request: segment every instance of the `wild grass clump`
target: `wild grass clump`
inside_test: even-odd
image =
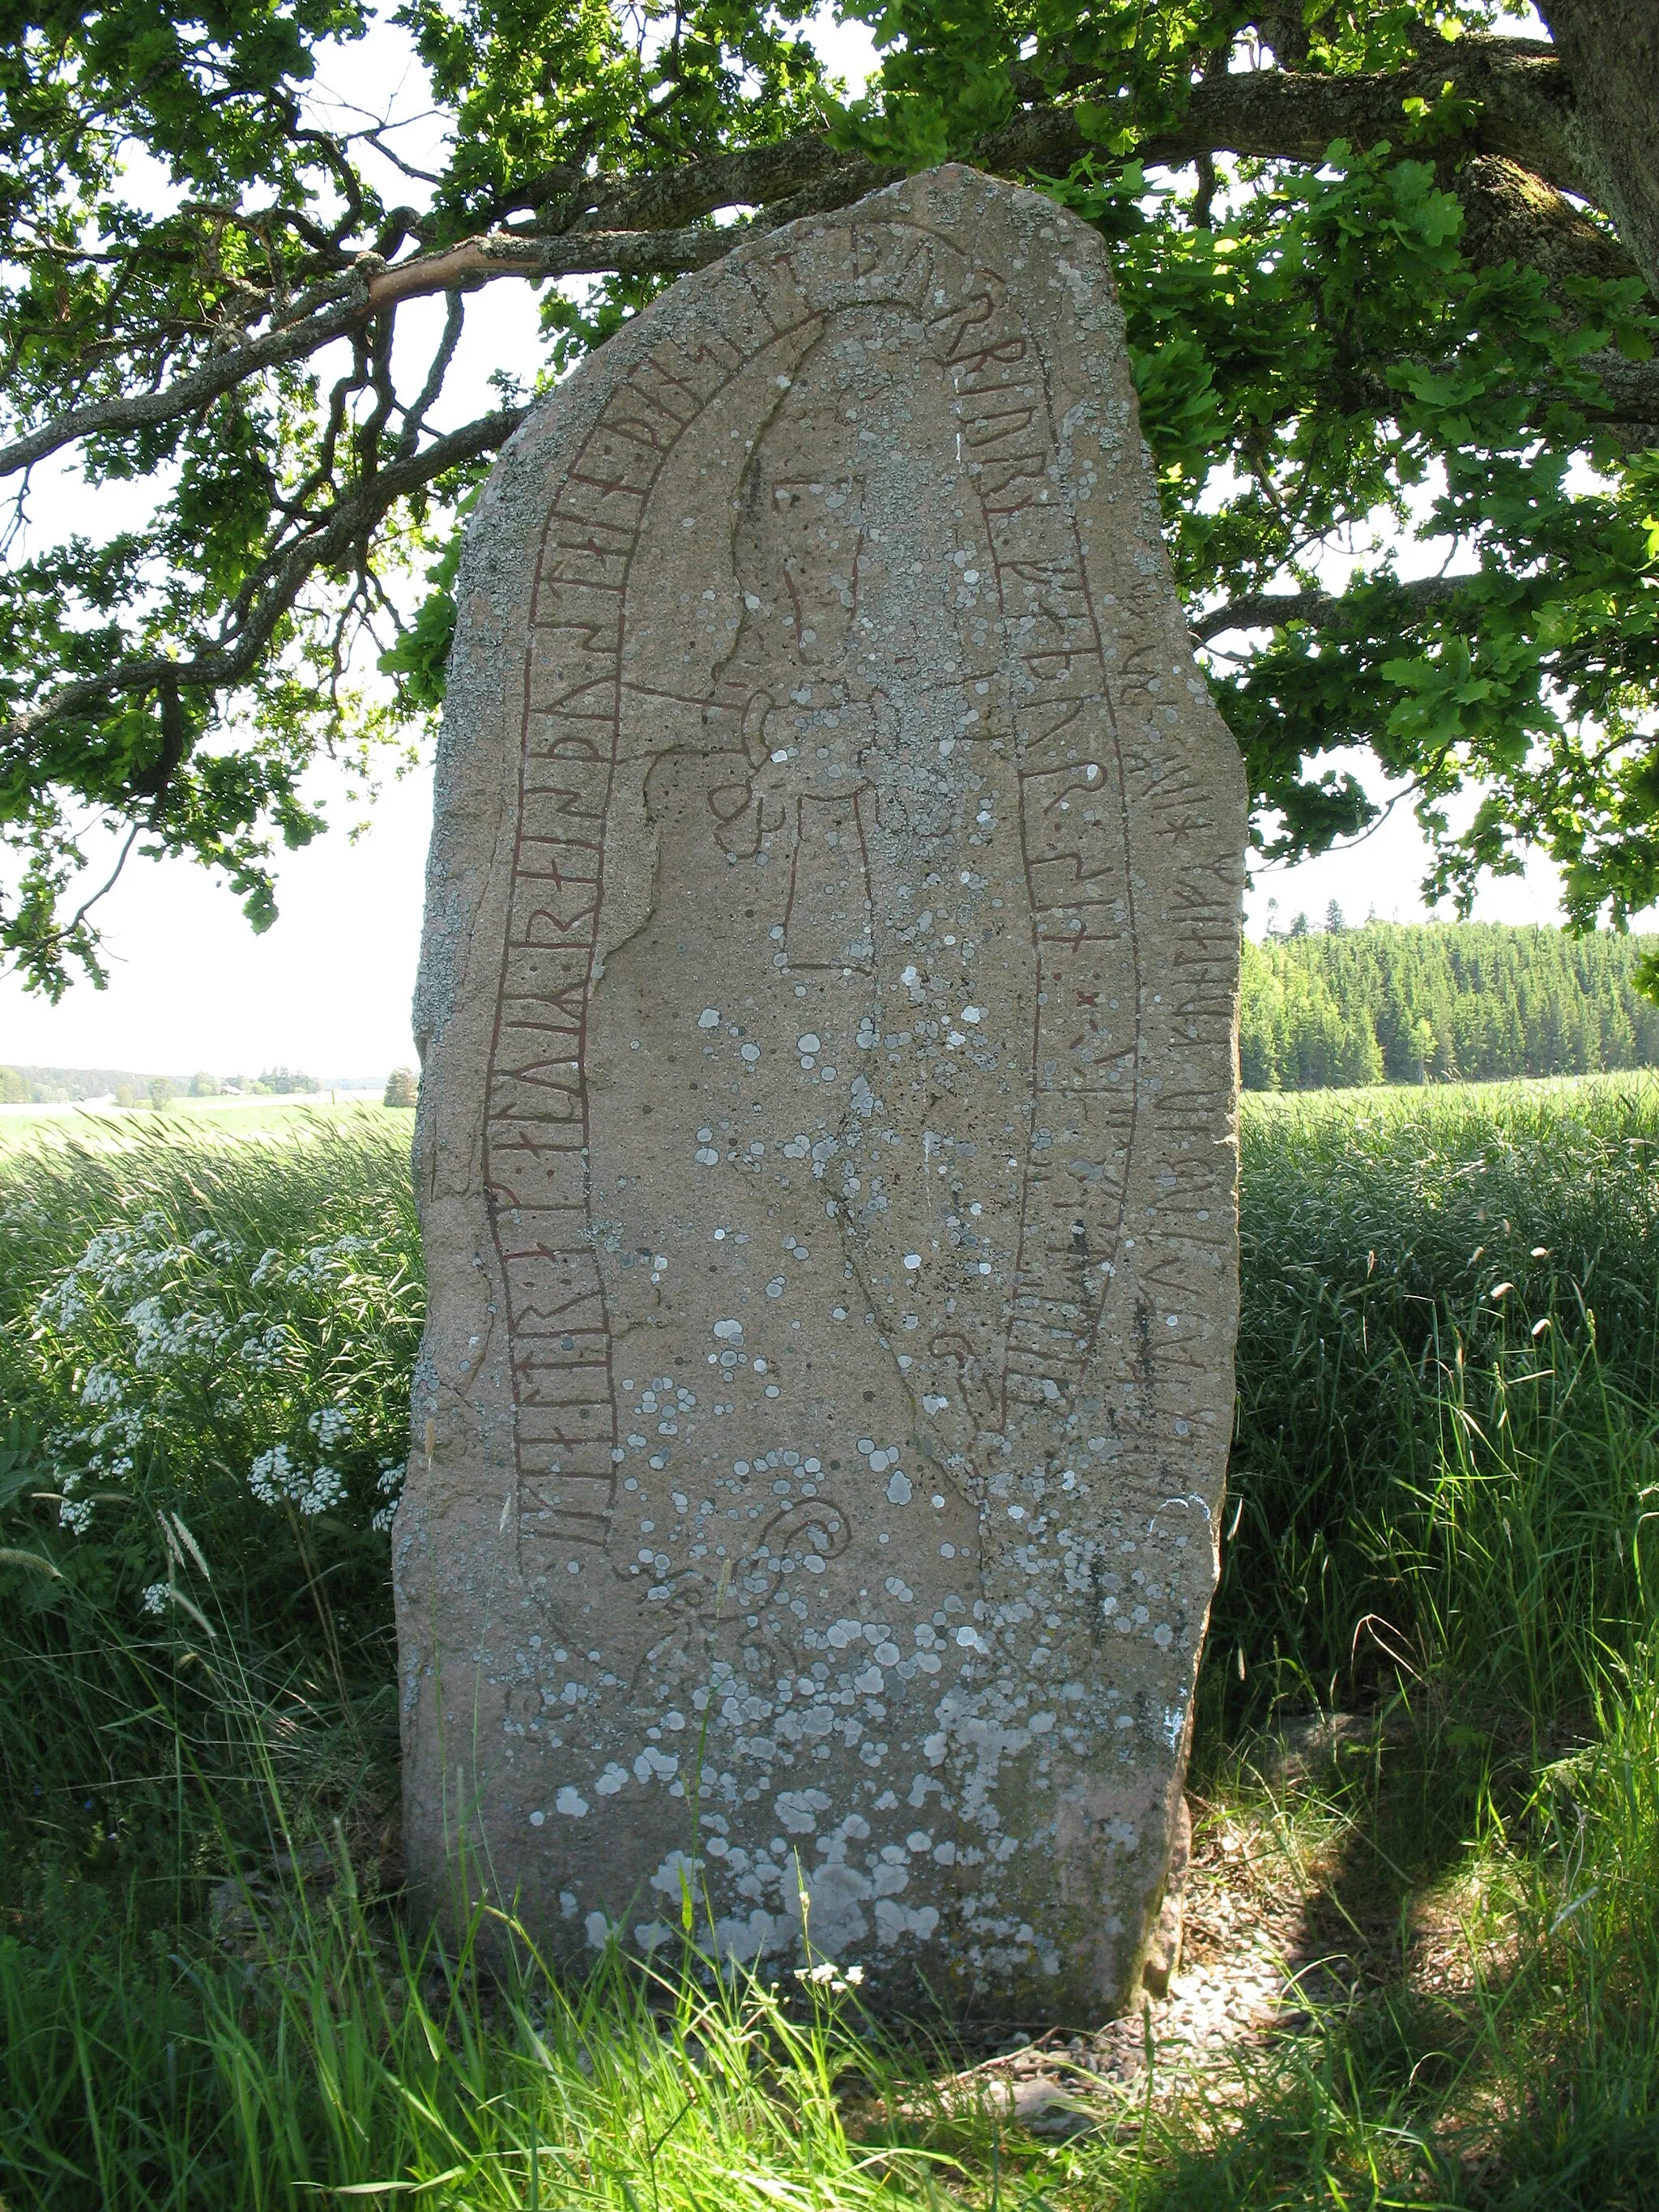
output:
[[[303,1740],[306,1787],[337,1797],[344,1777],[391,1753],[392,1655],[385,1529],[407,1453],[408,1379],[418,1342],[423,1300],[405,1152],[376,1116],[356,1132],[324,1127],[301,1141],[180,1139],[176,1128],[9,1157],[0,1167],[0,1546],[6,1556],[5,1696],[0,1698],[0,1780],[44,1850],[94,1860],[171,1859],[179,1826],[177,1803],[149,1785],[186,1759],[214,1781],[222,1805],[246,1797],[264,1823],[241,1732],[226,1721],[231,1674],[270,1717],[270,1748],[279,1763]]]
[[[970,2092],[935,2087],[950,2045],[866,2015],[845,1983],[715,1975],[690,1953],[635,1967],[607,1951],[585,1978],[550,1971],[508,1916],[470,1911],[441,1936],[400,1899],[386,1515],[400,1465],[421,1297],[402,1128],[243,1142],[173,1133],[0,1163],[0,2198],[46,2212],[274,2212],[326,2201],[607,2212],[1209,2212],[1209,2208],[1444,2206],[1486,2212],[1647,2206],[1659,2164],[1659,1660],[1655,1617],[1659,1086],[1619,1085],[1256,1104],[1245,1121],[1244,1316],[1232,1494],[1194,1762],[1201,1820],[1253,1820],[1305,1881],[1315,1866],[1338,1932],[1297,2026],[1184,2094],[1126,2102],[1114,2126],[1069,2143],[1038,2141]],[[1342,1706],[1354,1749],[1316,1771],[1280,1758],[1297,1727]]]
[[[485,2212],[580,2205],[606,2212],[686,2212],[714,2198],[736,2212],[848,2212],[927,2197],[929,2153],[896,2143],[874,2154],[850,2138],[842,2101],[849,2089],[866,2101],[884,2064],[837,1996],[817,1985],[633,1970],[611,1951],[585,1980],[549,1973],[523,1931],[501,1916],[473,1912],[449,1948],[364,1909],[342,1850],[322,1900],[293,1887],[265,1913],[239,1957],[137,1953],[111,1924],[64,1929],[53,1942],[0,1943],[0,2023],[6,2033],[6,2152],[13,2180],[40,2207],[201,2205],[254,2212],[332,2199],[416,2199]],[[486,1940],[492,1964],[485,1975],[475,1956]]]
[[[1213,1618],[1205,1691],[1221,1735],[1263,1719],[1280,1700],[1349,1705],[1405,1687],[1461,1723],[1530,1735],[1587,1723],[1608,1656],[1635,1657],[1650,1630],[1659,1474],[1653,1424],[1659,1340],[1659,1085],[1613,1082],[1273,1103],[1247,1113],[1243,1125],[1243,1320],[1224,1572]]]

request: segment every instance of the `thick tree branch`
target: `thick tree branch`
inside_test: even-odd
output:
[[[15,474],[82,438],[114,435],[156,426],[196,411],[261,371],[307,356],[346,333],[364,319],[367,281],[354,275],[326,288],[327,302],[312,313],[210,356],[196,368],[160,389],[120,395],[64,410],[0,447],[0,475]]]
[[[1437,100],[1445,84],[1481,109],[1462,143],[1465,152],[1506,157],[1565,191],[1586,191],[1586,173],[1570,85],[1559,63],[1540,41],[1465,39],[1395,71],[1341,76],[1275,70],[1208,76],[1193,88],[1182,123],[1141,143],[1136,152],[1148,164],[1179,166],[1204,151],[1319,162],[1335,137],[1365,147],[1385,138],[1400,147],[1407,133],[1407,100]],[[501,209],[538,208],[538,228],[567,230],[583,223],[623,231],[683,223],[727,206],[761,206],[811,186],[819,206],[845,204],[893,176],[861,155],[836,153],[823,137],[805,135],[665,169],[648,177],[548,177],[512,195]],[[995,173],[1062,173],[1099,144],[1085,134],[1073,105],[1035,100],[973,148],[969,159]]]
[[[450,471],[500,448],[524,419],[527,409],[501,410],[436,440],[414,458],[397,460],[354,487],[289,549],[226,647],[185,661],[155,655],[118,662],[106,672],[58,687],[30,708],[0,726],[0,759],[24,755],[30,738],[55,721],[94,709],[118,696],[194,690],[217,690],[234,686],[251,674],[310,575],[343,562],[397,502]]]
[[[314,354],[405,301],[445,292],[473,290],[503,276],[537,279],[580,274],[674,275],[706,265],[728,252],[738,234],[732,229],[698,228],[669,232],[584,232],[543,240],[493,232],[386,268],[374,255],[361,258],[349,277],[323,289],[326,302],[294,320],[226,349],[161,389],[120,396],[66,410],[0,448],[0,476],[17,472],[82,438],[119,435],[193,414],[258,373]]]
[[[123,395],[67,410],[0,447],[0,475],[15,473],[82,438],[120,435],[189,416],[252,376],[311,355],[406,300],[477,288],[504,276],[543,280],[580,275],[680,275],[721,258],[746,226],[709,228],[703,219],[723,208],[758,207],[760,227],[846,204],[899,173],[857,154],[840,154],[820,135],[804,135],[638,176],[553,174],[512,196],[505,206],[534,211],[533,233],[494,230],[387,266],[372,253],[310,294],[301,313],[217,352],[162,389]],[[1339,136],[1361,145],[1405,138],[1407,98],[1437,99],[1446,82],[1480,107],[1462,149],[1510,161],[1562,190],[1584,191],[1587,179],[1566,74],[1546,48],[1526,42],[1466,39],[1399,71],[1349,77],[1270,70],[1207,77],[1194,87],[1182,123],[1142,143],[1142,160],[1174,166],[1215,151],[1317,162]],[[1063,173],[1097,148],[1069,106],[1024,109],[980,143],[971,158],[995,173]]]
[[[564,174],[549,178],[510,196],[502,213],[521,206],[538,210],[537,229],[567,233],[575,229],[652,230],[679,226],[726,207],[758,207],[832,181],[856,198],[898,173],[878,168],[864,155],[839,152],[822,135],[802,135],[665,168],[648,175],[603,175],[585,179]]]
[[[1638,264],[1616,239],[1600,228],[1553,186],[1514,161],[1495,155],[1479,155],[1463,163],[1450,181],[1465,214],[1462,250],[1474,267],[1490,267],[1510,261],[1543,273],[1553,298],[1566,307],[1565,283],[1571,278],[1619,279],[1641,276]]]
[[[1189,625],[1193,635],[1200,645],[1230,631],[1279,629],[1291,623],[1304,623],[1320,629],[1353,628],[1356,608],[1345,596],[1310,590],[1291,593],[1267,592],[1251,594],[1227,602],[1193,619]],[[1454,602],[1473,578],[1466,574],[1392,581],[1391,592],[1406,603],[1414,618]]]
[[[1147,164],[1180,166],[1203,151],[1318,163],[1336,137],[1364,148],[1385,140],[1404,150],[1410,123],[1403,105],[1410,98],[1436,104],[1447,83],[1460,99],[1478,103],[1480,110],[1458,142],[1462,151],[1509,158],[1563,190],[1589,195],[1591,187],[1566,73],[1543,43],[1468,38],[1394,72],[1341,76],[1272,70],[1206,77],[1194,87],[1181,123],[1143,140],[1135,151]],[[1060,174],[1091,148],[1072,106],[1024,110],[985,139],[973,158],[993,168],[1034,168]]]
[[[1583,356],[1578,366],[1595,375],[1602,387],[1598,396],[1586,396],[1562,384],[1540,381],[1504,387],[1538,409],[1558,405],[1578,412],[1591,428],[1606,428],[1614,432],[1627,448],[1637,451],[1659,443],[1659,356],[1644,362],[1607,349]],[[1371,408],[1380,418],[1395,417],[1409,404],[1406,389],[1390,380],[1382,362],[1375,367],[1349,369],[1344,391],[1329,392],[1339,410],[1353,411],[1357,404]],[[1432,360],[1417,360],[1412,367],[1433,372],[1454,365]]]
[[[410,299],[441,291],[474,289],[505,276],[537,279],[587,274],[676,275],[702,267],[724,257],[742,234],[741,226],[721,229],[696,228],[675,230],[580,231],[544,237],[496,231],[466,239],[447,248],[372,272],[368,283],[364,313],[372,316]]]
[[[1589,410],[1593,418],[1630,434],[1626,442],[1639,450],[1659,446],[1659,356],[1644,362],[1606,351],[1586,356],[1584,365],[1595,372],[1602,384],[1605,396],[1601,405]],[[1567,398],[1565,404],[1580,405],[1585,404]]]
[[[1624,244],[1644,270],[1650,289],[1659,295],[1659,6],[1652,0],[1540,0],[1540,7],[1577,96],[1573,125],[1592,197],[1616,222]]]

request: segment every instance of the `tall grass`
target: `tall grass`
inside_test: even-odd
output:
[[[1659,1370],[1659,1088],[1611,1082],[1364,1099],[1277,1102],[1246,1116],[1243,1134],[1243,1307],[1227,1546],[1206,1677],[1213,1726],[1227,1733],[1286,1698],[1349,1705],[1397,1686],[1427,1690],[1462,1719],[1495,1728],[1570,1729],[1587,1719],[1607,1659],[1640,1649],[1652,1624],[1655,1384]]]
[[[1108,2132],[1058,2146],[933,2090],[942,2046],[861,2014],[855,1990],[782,1977],[720,1982],[690,1959],[641,1971],[608,1954],[584,1982],[547,1971],[521,1930],[472,1918],[447,1945],[399,1907],[392,1662],[383,1531],[420,1309],[402,1128],[252,1145],[195,1133],[0,1163],[0,2197],[18,2207],[218,2212],[349,2201],[641,2212],[960,2205],[989,2212],[1313,2206],[1593,2207],[1649,2204],[1659,2162],[1659,1659],[1654,1638],[1658,1089],[1606,1084],[1538,1091],[1266,1103],[1245,1121],[1244,1320],[1229,1538],[1202,1686],[1195,1775],[1209,1806],[1261,1811],[1294,1849],[1318,1847],[1341,1910],[1395,1915],[1406,1935],[1382,1968],[1204,2094],[1129,2105]],[[1368,1753],[1317,1785],[1261,1782],[1286,1716],[1336,1705],[1377,1721]],[[1422,1900],[1470,1923],[1466,1972],[1429,1988],[1407,1970]]]
[[[584,1984],[566,1985],[547,1972],[520,1929],[490,1929],[491,1977],[476,1972],[477,1917],[448,1953],[367,1914],[345,1876],[320,1905],[295,1890],[268,1919],[246,1960],[137,1959],[105,1929],[95,1941],[0,1948],[12,2169],[41,2205],[211,2205],[262,2212],[329,2194],[370,2198],[404,2194],[477,2208],[586,2205],[627,2212],[720,2200],[745,2212],[861,2207],[927,2193],[927,2152],[894,2144],[876,2156],[850,2141],[837,2091],[880,2071],[832,1993],[800,2002],[761,1982],[637,1973],[611,1954]]]
[[[249,1764],[245,1714],[256,1708],[277,1778],[313,1808],[384,1819],[395,1793],[392,1628],[383,1523],[406,1449],[408,1376],[418,1340],[422,1299],[412,1204],[398,1137],[368,1116],[362,1129],[264,1143],[194,1137],[187,1151],[166,1125],[139,1138],[12,1156],[0,1170],[0,1549],[5,1550],[0,1776],[23,1857],[141,1876],[139,1910],[163,1894],[179,1910],[181,1869],[215,1849],[183,1814],[188,1769],[210,1792],[214,1821],[246,1824],[253,1847],[266,1848],[267,1806]],[[287,1480],[252,1482],[262,1456],[286,1453]]]

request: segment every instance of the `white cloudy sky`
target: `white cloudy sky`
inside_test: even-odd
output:
[[[430,771],[422,769],[385,794],[368,833],[355,845],[336,834],[282,862],[279,921],[263,938],[250,933],[234,899],[200,869],[182,864],[135,866],[101,908],[112,976],[105,992],[78,987],[56,1008],[0,977],[0,1062],[186,1073],[203,1067],[223,1073],[287,1063],[323,1076],[375,1075],[414,1056],[408,1018],[418,947],[423,864],[430,817]],[[1291,870],[1261,872],[1249,897],[1249,926],[1259,933],[1273,897],[1286,921],[1301,908],[1318,919],[1334,898],[1350,917],[1419,918],[1424,847],[1406,808],[1358,846]],[[534,307],[525,289],[503,282],[473,297],[457,382],[485,400],[484,376],[498,362],[527,363],[534,358]],[[331,73],[331,92],[410,116],[425,106],[418,74],[401,33],[382,28]],[[52,484],[37,471],[36,515],[50,514],[54,528],[103,533],[120,524],[111,492],[100,491],[95,509],[68,477]],[[1480,898],[1477,915],[1499,921],[1547,921],[1558,915],[1553,876],[1540,865],[1523,881],[1492,885]],[[867,36],[859,27],[822,33],[834,64],[856,82],[870,64]],[[347,819],[343,784],[327,796],[337,820]],[[418,162],[421,125],[403,143]]]

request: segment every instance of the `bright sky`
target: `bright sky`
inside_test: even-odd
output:
[[[147,1073],[249,1072],[283,1063],[324,1078],[374,1077],[415,1057],[410,1028],[432,794],[428,769],[388,789],[358,843],[331,834],[280,865],[280,920],[263,938],[250,932],[234,898],[198,868],[179,863],[134,865],[100,908],[112,980],[103,993],[79,986],[55,1009],[0,977],[0,1064],[126,1067]],[[1273,898],[1284,923],[1303,909],[1317,921],[1334,898],[1349,918],[1420,919],[1424,846],[1407,809],[1355,848],[1290,870],[1261,872],[1248,901],[1249,927],[1259,935]],[[455,421],[488,404],[484,377],[495,363],[535,362],[535,307],[526,288],[503,282],[473,297],[455,382]],[[330,91],[412,116],[427,103],[404,35],[383,27],[333,72]],[[104,535],[121,520],[110,490],[91,498],[69,477],[54,485],[36,471],[36,514],[49,510],[55,527]],[[1559,918],[1553,872],[1540,864],[1523,881],[1492,884],[1479,898],[1477,917],[1516,922]],[[820,26],[821,46],[851,83],[861,83],[873,57],[862,27]],[[341,780],[321,793],[337,822],[356,819]],[[400,143],[408,159],[422,164],[423,125],[415,124]],[[422,307],[435,329],[439,302]]]

